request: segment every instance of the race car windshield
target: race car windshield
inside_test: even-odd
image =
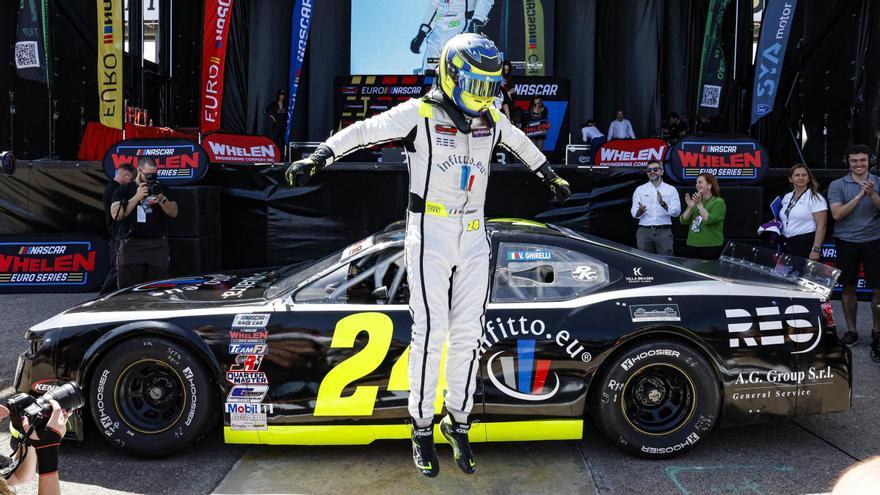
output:
[[[281,271],[281,276],[276,283],[269,287],[266,293],[266,297],[271,299],[295,287],[305,280],[321,272],[334,265],[339,260],[339,253],[335,252],[301,270],[297,270],[302,264],[291,265]],[[293,272],[288,274],[284,272]]]
[[[464,92],[471,94],[477,97],[493,97],[497,94],[503,79],[501,76],[485,76],[462,70],[459,74],[458,80],[459,86]]]

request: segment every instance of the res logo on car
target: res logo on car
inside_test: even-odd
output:
[[[778,306],[757,307],[751,310],[739,308],[725,309],[725,315],[728,320],[729,344],[730,348],[739,348],[743,343],[745,347],[770,346],[781,345],[791,342],[801,344],[807,343],[815,338],[815,342],[807,349],[793,352],[792,354],[807,352],[815,348],[821,338],[820,326],[802,317],[809,317],[809,310],[801,305],[790,305],[782,312]]]

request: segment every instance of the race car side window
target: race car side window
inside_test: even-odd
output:
[[[558,246],[536,244],[501,242],[499,247],[493,287],[492,302],[557,301],[566,300],[585,295],[609,284],[609,268],[606,264],[581,252]]]
[[[294,303],[357,304],[406,304],[408,296],[405,274],[405,265],[402,247],[392,247],[356,257],[343,264],[339,268],[308,284],[297,292],[294,298]]]

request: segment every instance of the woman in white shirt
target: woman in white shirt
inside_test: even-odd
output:
[[[799,163],[791,167],[789,171],[789,180],[794,189],[784,196],[780,213],[783,241],[782,248],[784,252],[815,261],[820,259],[821,250],[825,237],[827,222],[827,203],[824,197],[817,192],[818,184],[809,168],[805,165]]]

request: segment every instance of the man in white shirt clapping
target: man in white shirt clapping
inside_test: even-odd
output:
[[[678,216],[681,212],[681,205],[677,190],[672,186],[662,181],[663,167],[658,161],[652,161],[647,164],[646,172],[650,181],[640,186],[634,191],[631,209],[631,215],[640,221],[636,236],[638,249],[645,251],[669,256],[673,256],[673,236],[671,228],[672,218]]]
[[[624,112],[621,110],[617,110],[616,118],[610,125],[607,138],[609,141],[615,139],[635,139],[636,137],[630,122],[624,118]]]

